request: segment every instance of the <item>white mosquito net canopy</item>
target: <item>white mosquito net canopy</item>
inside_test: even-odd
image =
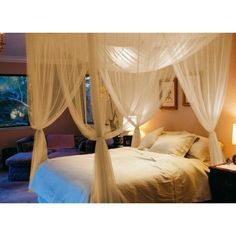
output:
[[[28,97],[30,125],[36,130],[31,171],[31,180],[40,163],[47,159],[47,147],[43,130],[57,119],[68,106],[73,119],[80,130],[89,139],[96,140],[94,172],[94,178],[91,196],[91,202],[125,202],[124,198],[117,187],[112,167],[111,158],[105,140],[122,132],[122,116],[135,127],[132,143],[132,147],[138,147],[140,142],[140,132],[139,127],[150,119],[158,110],[167,97],[173,79],[177,77],[200,123],[209,133],[211,161],[213,165],[221,163],[224,159],[221,149],[218,144],[217,135],[214,131],[221,113],[227,86],[231,47],[231,34],[181,33],[110,33],[86,34],[80,33],[62,34],[27,34],[26,40],[27,44]],[[84,84],[87,73],[91,78],[91,104],[94,126],[87,124],[85,108],[86,104]],[[114,114],[110,117],[110,127],[106,126],[108,104],[112,104]]]

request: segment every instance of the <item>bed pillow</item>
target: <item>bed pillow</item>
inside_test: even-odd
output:
[[[196,136],[195,134],[190,133],[186,131],[164,131],[161,133],[165,134],[178,135],[186,134],[190,134]]]
[[[198,159],[205,163],[205,164],[210,165],[210,155],[209,146],[209,142],[208,138],[202,136],[198,136],[197,135],[198,139],[191,147],[188,153],[188,157]],[[223,144],[219,142],[220,145],[223,150]]]
[[[155,152],[169,154],[173,154],[180,157],[184,157],[189,150],[192,145],[196,139],[197,137],[194,135],[186,133],[178,134],[164,133],[166,134],[163,134],[158,138],[150,149],[150,151]]]
[[[160,127],[162,128],[159,128],[149,133],[143,137],[139,146],[139,149],[143,149],[150,148],[161,134],[164,129],[164,127]]]

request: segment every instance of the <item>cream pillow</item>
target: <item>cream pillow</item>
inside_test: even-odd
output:
[[[191,147],[188,153],[189,156],[187,157],[192,158],[198,159],[205,163],[205,164],[210,165],[211,161],[210,160],[209,143],[209,142],[208,138],[202,136],[198,136],[197,135],[198,139]],[[223,144],[219,142],[220,145],[223,150]]]
[[[163,131],[163,134],[167,134],[176,135],[186,134],[190,134],[195,136],[195,135],[190,133],[186,131]]]
[[[164,133],[166,134],[163,134],[158,138],[150,149],[150,151],[155,152],[169,154],[173,154],[182,157],[184,157],[189,150],[192,145],[196,139],[197,137],[194,135],[186,133],[178,134]]]
[[[160,127],[162,128],[159,128],[149,133],[143,137],[139,146],[139,150],[140,149],[150,148],[161,134],[164,129],[164,127]]]

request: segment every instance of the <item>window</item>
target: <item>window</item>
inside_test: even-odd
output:
[[[109,94],[108,93],[105,89],[104,87],[104,91],[102,86],[101,85],[100,90],[101,88],[100,92],[104,97],[106,101],[106,115],[105,113],[106,117],[105,123],[106,127],[112,130],[114,130],[121,125],[119,125],[120,121],[120,114],[118,114],[116,109],[112,102],[112,101]],[[85,78],[86,98],[86,119],[87,124],[93,124],[93,119],[91,105],[91,90],[90,92],[91,84],[91,80],[89,75],[87,74]]]
[[[24,75],[0,75],[0,109],[1,107],[0,114],[0,128],[9,127],[29,126],[28,112],[27,97],[27,77]]]
[[[90,84],[90,76],[88,75],[87,74],[85,79],[86,93],[86,116],[87,122],[88,124],[92,124],[93,122],[92,116],[91,105],[91,99]]]

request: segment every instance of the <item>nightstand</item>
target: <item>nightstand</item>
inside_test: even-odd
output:
[[[211,167],[210,166],[209,182],[211,190],[212,198],[212,202],[215,203],[236,203],[236,165],[232,164],[228,165],[229,164],[222,164],[224,165],[219,165]]]
[[[131,146],[132,140],[132,135],[124,135],[123,138],[123,146]]]

